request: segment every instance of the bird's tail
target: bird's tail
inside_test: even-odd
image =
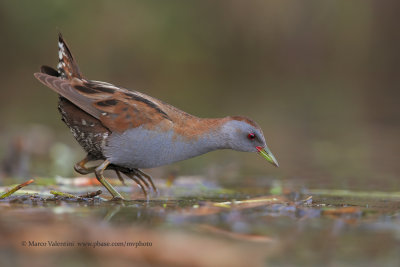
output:
[[[78,66],[61,34],[62,33],[59,33],[58,50],[58,54],[59,62],[57,66],[57,71],[60,77],[66,79],[71,79],[76,78],[80,79],[83,78]],[[43,66],[42,68],[42,73],[43,71]]]

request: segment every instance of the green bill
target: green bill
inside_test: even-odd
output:
[[[260,155],[264,157],[267,161],[274,165],[274,166],[279,167],[279,165],[276,159],[270,150],[266,147],[262,148],[263,147],[257,147],[257,149]]]

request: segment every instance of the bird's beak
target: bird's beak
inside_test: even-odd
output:
[[[266,160],[272,164],[277,167],[279,167],[279,165],[276,159],[272,153],[267,146],[263,147],[257,146],[256,148],[261,156],[263,156]]]

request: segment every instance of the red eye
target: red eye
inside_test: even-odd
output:
[[[249,139],[251,140],[255,138],[255,134],[253,133],[249,133],[248,136]]]

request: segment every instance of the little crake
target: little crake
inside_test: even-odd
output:
[[[58,43],[59,51],[59,62],[56,70],[47,66],[42,66],[41,72],[33,74],[38,80],[59,94],[59,110],[63,120],[70,129],[75,138],[87,153],[87,157],[75,165],[75,170],[83,175],[94,172],[98,180],[104,185],[114,198],[123,198],[120,194],[110,185],[103,175],[104,170],[109,169],[115,170],[118,176],[122,180],[121,172],[136,182],[142,189],[144,193],[151,187],[156,190],[150,176],[141,171],[140,168],[151,168],[191,158],[218,149],[229,149],[248,152],[257,152],[273,165],[278,166],[276,159],[268,148],[261,128],[253,121],[245,117],[239,116],[231,116],[217,119],[199,118],[182,111],[166,103],[142,93],[121,88],[109,83],[85,79],[82,75],[66,43],[60,34]],[[86,167],[87,162],[102,160],[100,165],[93,167]]]

